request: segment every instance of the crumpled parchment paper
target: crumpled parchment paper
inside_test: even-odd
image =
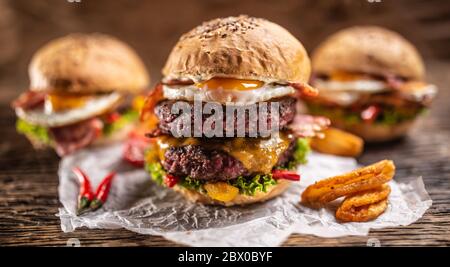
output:
[[[108,229],[123,228],[142,234],[159,235],[176,242],[193,246],[278,246],[292,233],[311,234],[322,237],[336,237],[350,235],[367,235],[370,229],[397,226],[408,225],[418,220],[431,205],[432,201],[426,191],[421,177],[407,179],[409,183],[398,183],[393,180],[390,184],[392,190],[387,211],[374,221],[365,223],[339,223],[335,220],[333,206],[314,211],[299,204],[300,195],[304,188],[317,180],[349,171],[358,168],[357,162],[353,159],[314,153],[310,154],[308,164],[298,168],[302,178],[300,183],[295,183],[282,195],[268,202],[242,207],[222,207],[208,206],[190,203],[174,191],[164,188],[153,183],[145,171],[131,167],[121,160],[122,145],[117,144],[109,147],[91,148],[66,157],[61,161],[59,171],[59,198],[63,206],[57,215],[61,221],[61,227],[64,232],[70,232],[80,227]],[[94,189],[103,177],[112,170],[116,170],[117,174],[113,182],[108,200],[102,208],[94,212],[79,216],[75,215],[78,191],[78,184],[71,170],[75,166],[80,166],[91,178]]]

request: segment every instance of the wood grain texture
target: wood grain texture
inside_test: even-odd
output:
[[[0,246],[21,246],[25,245],[44,246],[65,246],[70,238],[78,238],[83,246],[177,246],[161,237],[141,235],[124,230],[98,230],[80,229],[70,233],[62,233],[59,220],[55,215],[60,205],[57,196],[58,178],[56,174],[58,166],[58,157],[52,151],[33,151],[26,139],[15,132],[14,125],[15,117],[7,102],[11,100],[10,88],[3,85],[0,89],[0,126],[2,138],[0,145]],[[403,181],[422,175],[428,192],[433,200],[433,205],[419,221],[409,226],[372,230],[368,237],[321,238],[308,235],[293,234],[283,245],[288,246],[365,246],[370,238],[377,238],[383,246],[450,246],[450,106],[448,102],[450,95],[450,67],[450,63],[429,62],[429,80],[439,86],[440,92],[431,112],[425,116],[407,138],[401,141],[382,145],[368,146],[359,161],[365,165],[386,158],[395,160],[397,168],[396,180]]]

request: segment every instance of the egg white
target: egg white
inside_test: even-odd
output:
[[[372,80],[364,80],[342,81],[337,81],[317,79],[314,83],[315,87],[320,90],[333,91],[353,91],[365,93],[371,93],[380,92],[388,90],[388,87],[386,83],[382,81]]]
[[[290,86],[265,84],[261,87],[255,89],[247,90],[225,89],[227,88],[209,89],[199,88],[194,85],[182,86],[173,86],[163,85],[163,94],[166,99],[177,100],[211,102],[217,102],[223,104],[246,105],[253,104],[288,95],[295,93],[295,89]]]
[[[382,92],[390,90],[385,82],[381,81],[373,80],[364,80],[342,81],[338,81],[317,79],[314,83],[315,88],[319,89],[319,95],[323,98],[327,99],[340,105],[345,106],[350,105],[355,102],[360,98],[362,94],[369,94]]]
[[[95,96],[89,98],[83,106],[76,108],[55,112],[56,111],[50,112],[46,111],[44,107],[37,109],[29,110],[25,110],[21,108],[16,108],[16,113],[18,117],[32,124],[48,127],[57,127],[71,124],[100,115],[104,113],[116,105],[122,98],[122,94],[114,92],[107,95]]]

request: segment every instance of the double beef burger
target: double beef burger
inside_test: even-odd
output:
[[[149,77],[144,65],[138,56],[129,46],[114,38],[103,34],[74,34],[51,41],[36,52],[29,66],[30,88],[11,104],[19,118],[16,125],[18,132],[24,134],[36,148],[53,147],[60,156],[66,155],[86,146],[97,143],[103,143],[121,139],[125,136],[131,125],[138,121],[139,113],[139,98],[132,97],[141,92],[148,86]],[[134,107],[129,107],[134,98]]]
[[[339,31],[328,38],[315,50],[312,57],[313,77],[311,82],[319,91],[319,96],[313,99],[306,98],[308,108],[312,114],[328,116],[334,125],[359,135],[367,141],[375,142],[391,140],[405,135],[419,115],[428,108],[437,91],[436,87],[425,82],[424,64],[418,52],[414,46],[400,35],[389,30],[374,26],[358,26]]]
[[[163,70],[163,79],[149,95],[141,114],[144,125],[150,129],[146,135],[154,138],[145,156],[146,169],[154,180],[181,193],[192,201],[229,206],[246,204],[268,200],[280,194],[287,189],[291,181],[298,181],[300,177],[295,171],[297,164],[304,163],[309,145],[304,137],[313,135],[327,125],[327,120],[308,117],[296,117],[296,98],[300,95],[314,96],[318,92],[306,84],[310,74],[310,61],[302,44],[285,29],[266,20],[244,16],[217,19],[204,23],[183,35],[173,49]],[[215,112],[204,112],[195,120],[195,110],[205,108],[212,103],[216,104]],[[244,108],[246,112],[230,117],[226,110],[230,107]],[[258,131],[263,124],[267,125],[265,135]],[[205,130],[207,124],[214,130],[215,136]],[[250,112],[252,104],[258,106],[257,113]],[[183,106],[183,112],[176,112],[176,106]],[[252,124],[250,119],[256,119],[257,124]],[[182,116],[188,120],[179,121]],[[243,131],[237,131],[239,125]],[[295,119],[296,126],[291,125]]]

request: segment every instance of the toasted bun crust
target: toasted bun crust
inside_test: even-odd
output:
[[[286,191],[290,184],[290,181],[284,180],[279,180],[277,184],[269,188],[266,193],[258,191],[254,196],[250,196],[239,194],[236,198],[229,202],[224,202],[215,200],[211,198],[206,194],[184,188],[177,185],[172,188],[176,191],[182,194],[184,197],[193,202],[205,204],[210,205],[217,205],[228,206],[241,205],[241,206],[259,202],[263,202],[273,198],[281,194]]]
[[[29,66],[29,73],[31,85],[29,90],[38,91],[53,89],[64,92],[75,93],[89,93],[118,91],[126,93],[135,93],[144,89],[149,83],[149,76],[143,63],[134,50],[124,43],[113,37],[102,34],[95,33],[93,34],[73,34],[51,41],[38,50],[33,57]]]
[[[382,142],[389,141],[397,139],[406,135],[409,130],[414,124],[415,120],[403,122],[395,125],[370,124],[362,123],[355,124],[350,127],[345,125],[342,121],[337,120],[333,120],[332,124],[337,127],[345,130],[355,134],[361,137],[367,142]]]
[[[336,71],[360,72],[378,75],[396,75],[410,79],[421,80],[424,78],[424,65],[421,57],[416,48],[408,41],[397,33],[377,26],[356,26],[339,31],[328,38],[315,50],[312,56],[313,71],[316,73],[327,74]]]
[[[267,20],[240,15],[242,16],[215,19],[204,23],[182,36],[170,54],[162,72],[166,79],[190,79],[196,81],[202,81],[217,77],[223,77],[258,80],[268,82],[278,81],[301,82],[307,82],[310,75],[310,60],[302,44],[284,28]]]

